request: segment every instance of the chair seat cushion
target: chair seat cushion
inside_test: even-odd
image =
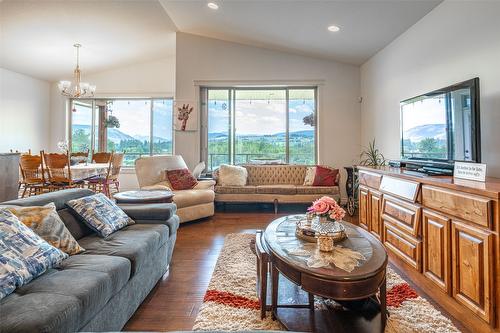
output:
[[[248,185],[246,186],[221,186],[221,185],[215,187],[215,192],[219,194],[255,194],[256,192],[256,188],[257,187]]]
[[[122,257],[128,259],[131,264],[131,276],[137,273],[147,262],[152,253],[158,250],[169,239],[169,230],[168,226],[161,224],[136,224],[127,227],[115,233],[104,239],[94,234],[80,239],[79,242],[87,251],[82,255],[105,255]]]
[[[256,192],[259,194],[276,194],[289,195],[293,195],[297,193],[295,185],[283,184],[279,184],[281,185],[260,185],[256,187]]]
[[[200,190],[196,190],[188,190],[174,191],[174,196],[173,200],[177,207],[177,208],[181,208],[193,206],[201,204],[210,203],[214,201],[215,197],[214,191],[210,189]]]
[[[339,194],[339,187],[337,186],[297,186],[296,188],[297,194],[323,194],[334,195]]]

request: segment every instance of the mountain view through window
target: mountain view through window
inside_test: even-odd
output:
[[[207,133],[208,169],[213,170],[221,164],[272,163],[314,164],[316,160],[315,128],[316,88],[238,88],[226,89],[210,88],[207,92]]]

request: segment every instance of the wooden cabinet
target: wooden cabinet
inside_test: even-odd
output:
[[[387,250],[391,262],[405,273],[408,278],[472,332],[500,333],[500,179],[489,178],[484,182],[476,182],[443,176],[438,177],[413,175],[400,168],[379,167],[375,168],[359,167],[360,180],[359,201],[359,220],[361,225],[380,239]]]
[[[451,220],[447,217],[428,210],[424,209],[423,214],[423,274],[434,283],[442,290],[447,293],[451,293],[451,271],[450,234],[450,228]]]
[[[382,194],[379,192],[374,190],[370,190],[368,195],[369,203],[369,231],[373,234],[379,239],[381,239],[382,233],[381,214],[382,198]]]
[[[493,261],[492,234],[484,229],[477,228],[462,222],[452,221],[452,234],[453,292],[453,297],[459,302],[467,307],[489,323],[492,311]]]
[[[368,188],[365,187],[360,185],[359,188],[359,222],[360,226],[368,230],[368,218],[369,220],[368,214],[369,200],[368,195],[369,197],[369,192]]]
[[[381,216],[382,194],[375,190],[362,185],[360,185],[359,190],[359,222],[360,226],[373,233],[377,238],[381,239],[382,232],[381,221]]]

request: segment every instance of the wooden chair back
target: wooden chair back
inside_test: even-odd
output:
[[[21,169],[22,182],[25,184],[38,184],[46,182],[44,178],[44,173],[41,155],[21,154],[19,161],[20,171]]]
[[[69,153],[65,154],[57,153],[46,153],[42,151],[43,160],[46,168],[49,180],[52,183],[71,183],[70,157]]]
[[[85,163],[88,158],[89,154],[89,150],[87,149],[86,151],[76,152],[72,152],[70,155],[70,157],[75,157],[82,158],[78,163]],[[83,159],[84,156],[85,159]]]
[[[109,163],[112,155],[112,153],[104,152],[94,152],[93,150],[92,155],[92,162],[95,163]]]
[[[113,153],[111,159],[110,163],[110,167],[108,170],[108,179],[114,180],[118,180],[122,165],[123,165],[124,153]]]

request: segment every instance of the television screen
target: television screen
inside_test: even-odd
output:
[[[479,83],[476,78],[401,102],[401,155],[403,159],[433,160],[442,161],[467,161],[480,162],[479,115],[479,101],[478,97]]]

